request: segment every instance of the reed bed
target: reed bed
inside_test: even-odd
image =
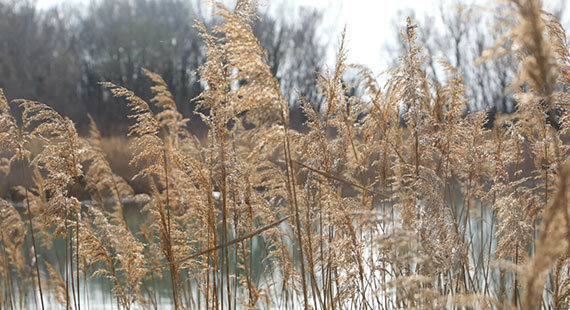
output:
[[[407,49],[398,66],[388,71],[386,86],[366,67],[348,64],[344,33],[334,68],[318,75],[318,86],[325,103],[321,112],[300,96],[308,130],[304,133],[290,129],[288,101],[266,62],[266,56],[249,25],[255,17],[256,3],[240,0],[233,11],[218,3],[212,5],[221,22],[210,31],[197,19],[196,25],[206,45],[207,60],[198,70],[206,89],[197,99],[197,113],[209,127],[207,138],[199,140],[188,131],[192,125],[181,115],[163,78],[147,70],[154,96],[149,103],[123,87],[106,82],[101,84],[132,110],[129,141],[133,156],[130,163],[136,170],[133,180],[147,184],[148,193],[136,193],[110,166],[100,132],[92,120],[88,137],[78,136],[73,122],[42,103],[25,100],[11,101],[22,106],[21,122],[12,114],[10,104],[0,88],[0,117],[1,173],[20,173],[22,182],[16,189],[22,199],[21,208],[0,199],[0,309],[92,309],[100,292],[112,309],[461,309],[568,309],[570,304],[570,219],[569,208],[570,164],[568,160],[570,57],[563,27],[534,0],[511,0],[502,13],[510,29],[484,57],[515,55],[521,64],[512,85],[517,103],[515,112],[488,123],[487,111],[467,112],[469,99],[460,73],[444,60],[439,60],[446,80],[432,81],[424,71],[427,56],[417,42],[417,27],[410,18],[402,34]],[[349,70],[358,74],[362,96],[353,96],[343,78]],[[137,216],[127,216],[126,203],[137,203]],[[89,192],[89,204],[77,199],[77,192]]]

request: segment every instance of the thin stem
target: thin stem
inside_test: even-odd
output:
[[[295,215],[296,229],[297,239],[299,243],[300,259],[301,269],[302,283],[304,302],[304,306],[305,310],[309,309],[308,303],[307,288],[304,263],[303,244],[301,234],[301,225],[299,217],[299,211],[296,194],[296,187],[294,179],[294,174],[290,150],[287,125],[283,116],[285,135],[284,137],[285,141],[285,152],[286,166],[288,185],[291,191],[293,198],[294,207]]]
[[[26,186],[24,186],[25,194],[26,206],[28,214],[28,219],[30,227],[34,255],[35,263],[35,267],[38,280],[38,285],[42,310],[45,310],[45,307],[43,297],[43,292],[41,282],[41,277],[39,269],[39,262],[37,252],[37,248],[35,240],[35,236],[31,210],[30,205],[25,172],[24,167],[23,160],[21,160],[22,177]]]
[[[79,250],[79,220],[81,209],[81,204],[80,206],[76,216],[76,274],[77,294],[78,306],[78,310],[81,310],[80,287],[80,271]]]
[[[166,232],[167,244],[169,255],[168,260],[175,261],[174,252],[172,248],[171,225],[170,207],[169,200],[169,179],[168,174],[169,168],[168,164],[167,151],[165,146],[163,156],[164,161],[165,183],[166,199],[167,225]],[[177,284],[177,268],[175,264],[170,264],[170,268],[171,282],[173,292],[172,293],[175,310],[179,309],[178,295]],[[165,145],[169,142],[166,140]]]

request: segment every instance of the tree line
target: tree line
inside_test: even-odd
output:
[[[126,106],[117,102],[99,83],[105,80],[125,87],[145,99],[150,98],[150,82],[141,71],[146,68],[162,76],[168,85],[182,114],[190,120],[191,131],[198,134],[204,127],[199,117],[194,115],[196,104],[192,99],[201,93],[204,87],[195,71],[206,59],[204,47],[194,23],[194,18],[204,21],[209,29],[217,20],[210,16],[207,7],[199,0],[92,0],[85,6],[70,4],[44,9],[37,8],[34,0],[0,0],[0,85],[10,98],[27,98],[45,103],[76,122],[81,132],[87,128],[89,114],[100,124],[104,135],[123,134],[129,125]],[[441,6],[438,14],[419,13],[411,9],[400,11],[394,18],[393,26],[384,37],[399,36],[379,51],[379,57],[385,57],[392,66],[401,61],[394,55],[400,55],[407,47],[400,38],[407,15],[419,24],[419,41],[428,57],[423,69],[434,85],[446,80],[438,63],[438,57],[449,62],[457,68],[467,86],[470,100],[467,104],[468,110],[490,109],[491,122],[497,112],[510,113],[517,107],[508,84],[517,72],[517,60],[508,54],[501,58],[484,59],[484,53],[509,27],[500,17],[481,8],[472,1],[456,1],[454,6]],[[322,102],[316,86],[317,73],[322,72],[326,64],[328,45],[320,40],[320,29],[324,12],[310,8],[299,7],[292,10],[281,10],[276,14],[258,12],[259,18],[253,22],[252,29],[265,51],[271,71],[278,79],[291,104],[291,122],[293,127],[300,127],[304,119],[298,103],[298,94],[302,95],[319,110]],[[552,11],[561,20],[566,9],[564,1]]]
[[[199,132],[202,126],[200,120],[193,113],[196,104],[193,100],[205,87],[194,70],[207,59],[198,30],[194,28],[194,17],[206,22],[207,28],[216,23],[216,18],[210,18],[203,1],[173,0],[95,0],[84,6],[69,4],[43,9],[37,8],[33,0],[0,0],[0,85],[10,98],[27,98],[45,103],[76,122],[80,130],[85,130],[90,114],[107,135],[124,132],[129,124],[127,106],[118,102],[98,83],[108,81],[128,88],[144,99],[150,98],[150,82],[141,71],[146,68],[162,76],[169,86],[181,112],[192,121],[190,127]],[[326,47],[317,37],[322,13],[316,9],[299,8],[289,16],[273,16],[259,11],[260,18],[255,20],[252,28],[267,54],[268,63],[284,89],[296,89],[313,102],[318,102],[315,73],[321,71],[325,57]],[[296,108],[293,117],[300,118],[300,110]],[[294,94],[290,99],[292,105],[296,99]]]

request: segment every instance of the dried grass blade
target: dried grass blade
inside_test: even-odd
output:
[[[360,189],[366,192],[374,193],[376,195],[383,198],[388,198],[387,196],[377,191],[367,188],[363,186],[342,178],[323,171],[313,168],[295,160],[291,159],[292,161],[293,162],[311,171],[326,177],[352,186]]]
[[[241,237],[205,250],[199,252],[178,260],[151,268],[149,269],[160,269],[168,266],[171,264],[179,264],[208,253],[224,248],[228,247],[235,244],[253,237],[259,234],[280,224],[294,216],[290,215],[282,219],[269,224],[260,228]]]

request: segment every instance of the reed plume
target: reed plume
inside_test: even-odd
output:
[[[445,59],[433,59],[419,43],[419,26],[409,17],[401,33],[404,50],[395,66],[379,77],[365,66],[350,64],[346,32],[342,33],[334,67],[316,73],[320,103],[311,102],[293,89],[284,94],[277,78],[272,75],[266,53],[252,31],[258,3],[240,0],[232,10],[219,3],[212,3],[217,22],[211,29],[197,20],[195,25],[204,41],[205,63],[197,70],[204,90],[196,99],[196,113],[207,126],[208,134],[200,139],[191,133],[192,124],[180,111],[163,77],[143,68],[152,85],[148,102],[126,88],[107,82],[101,83],[116,97],[124,99],[132,113],[128,135],[135,180],[146,180],[147,189],[134,191],[130,181],[112,170],[112,158],[104,152],[105,139],[90,116],[89,136],[79,137],[73,122],[43,103],[21,100],[22,127],[11,113],[8,102],[0,89],[0,171],[10,176],[17,161],[33,178],[13,191],[24,198],[29,220],[25,222],[17,205],[0,199],[1,248],[0,263],[0,308],[30,307],[30,297],[45,275],[49,300],[69,309],[89,306],[88,288],[100,277],[118,309],[159,308],[169,304],[175,309],[260,309],[281,308],[332,309],[566,309],[570,295],[570,248],[568,244],[568,154],[570,59],[565,31],[552,15],[542,11],[539,0],[513,0],[503,7],[502,22],[511,27],[479,61],[507,55],[519,61],[510,89],[517,106],[513,112],[490,121],[489,110],[469,111],[472,98],[461,71]],[[296,97],[306,119],[304,131],[291,129],[288,96]],[[65,258],[56,262],[58,245],[65,244]],[[27,255],[27,235],[31,238],[35,256]],[[431,76],[426,66],[436,66],[441,74]],[[91,200],[79,202],[79,193],[84,190]],[[145,216],[128,216],[139,211]]]

